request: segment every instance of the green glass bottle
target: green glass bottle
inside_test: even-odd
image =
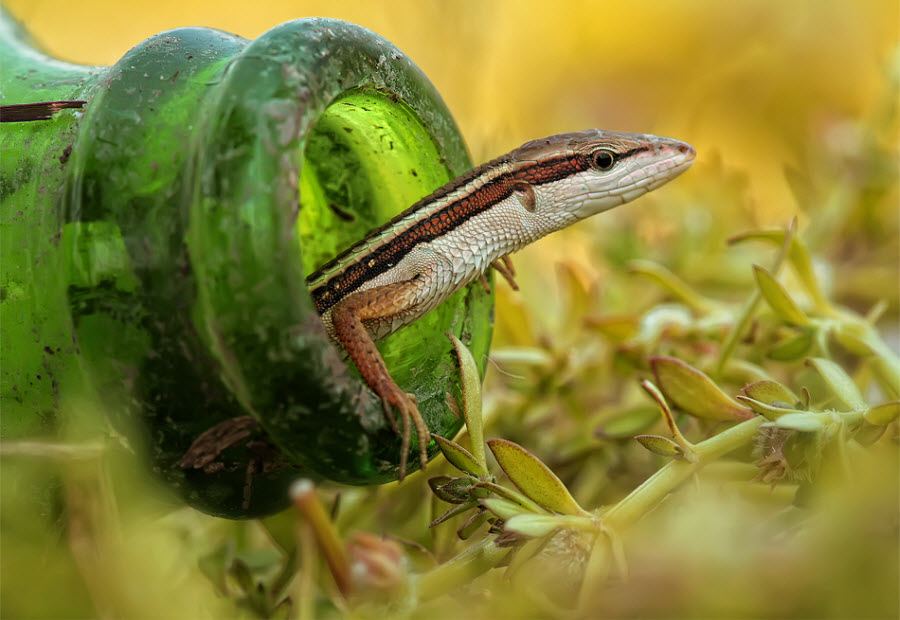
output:
[[[287,504],[286,487],[300,472],[340,483],[373,484],[396,479],[400,442],[385,422],[380,405],[326,336],[305,286],[304,276],[372,228],[471,166],[463,140],[444,103],[420,70],[389,42],[362,28],[337,20],[307,19],[282,24],[252,42],[211,29],[178,29],[149,38],[108,69],[65,64],[40,53],[14,23],[2,22],[0,104],[69,99],[87,100],[83,111],[64,110],[48,121],[0,124],[0,300],[3,440],[52,435],[59,429],[61,402],[84,389],[99,397],[110,420],[144,453],[155,471],[193,505],[213,514],[240,518],[271,513]],[[460,336],[483,366],[490,342],[492,298],[474,285],[380,345],[393,377],[416,397],[432,432],[452,436],[462,424],[445,401],[458,395],[458,374],[447,332]],[[183,457],[200,436],[201,457],[186,465]]]

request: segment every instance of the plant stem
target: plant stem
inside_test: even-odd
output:
[[[309,480],[303,479],[294,483],[291,493],[295,506],[310,526],[319,549],[328,566],[341,595],[346,598],[351,592],[350,564],[345,550],[335,528],[317,495],[313,483]]]
[[[316,573],[318,559],[315,552],[315,537],[310,524],[304,521],[297,523],[297,543],[296,547],[299,551],[299,573],[293,586],[292,607],[292,618],[299,620],[314,620],[315,616],[316,588]]]
[[[698,458],[695,464],[684,461],[671,461],[602,515],[602,520],[607,527],[616,530],[635,522],[655,506],[669,493],[705,465],[738,448],[752,440],[758,429],[766,420],[760,416],[740,423],[704,441],[694,445],[693,449]]]
[[[0,457],[26,457],[62,461],[95,460],[105,452],[105,445],[101,442],[69,443],[34,441],[19,441],[15,440],[0,442]]]
[[[745,304],[733,328],[722,347],[716,366],[715,377],[720,377],[726,364],[751,321],[759,304],[762,299],[762,295],[759,287],[755,287],[752,295]],[[777,276],[790,250],[797,227],[797,220],[794,216],[785,234],[783,243],[770,271],[773,276]]]
[[[447,593],[459,586],[469,582],[479,575],[495,567],[509,552],[508,548],[499,547],[490,539],[485,538],[479,543],[466,549],[455,557],[425,573],[419,578],[418,585],[419,601],[423,602],[437,597]]]

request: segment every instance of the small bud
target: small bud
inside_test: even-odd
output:
[[[783,385],[775,381],[769,380],[762,380],[746,385],[742,390],[746,396],[757,401],[784,408],[795,408],[799,402],[799,398],[789,389]]]
[[[792,220],[790,230],[770,230],[754,231],[735,236],[729,239],[729,244],[750,240],[757,240],[768,241],[783,247],[786,241],[786,235],[790,235],[790,244],[787,255],[801,284],[802,284],[813,301],[817,309],[827,312],[830,307],[828,300],[822,292],[809,250],[802,238],[792,233],[796,225]]]
[[[437,443],[442,453],[448,461],[455,467],[461,471],[476,477],[487,476],[488,473],[485,467],[466,449],[452,441],[438,435],[433,434],[432,437]]]
[[[760,292],[773,311],[785,322],[802,327],[810,324],[810,320],[807,316],[797,305],[777,279],[763,267],[754,264],[754,272]]]
[[[450,335],[451,341],[456,352],[461,374],[462,406],[466,426],[471,442],[473,458],[479,466],[479,472],[487,472],[483,432],[482,400],[481,391],[481,377],[476,363],[469,349],[455,336]]]
[[[756,413],[765,417],[770,420],[775,420],[788,413],[804,413],[800,408],[802,404],[798,396],[786,387],[776,381],[764,380],[747,385],[743,389],[744,394],[736,397],[738,401],[746,404]]]
[[[441,500],[448,503],[459,504],[466,502],[470,499],[470,491],[472,487],[471,480],[463,477],[456,478],[452,478],[448,476],[438,476],[429,479],[428,484],[434,494]]]
[[[650,360],[657,384],[665,396],[680,409],[696,417],[715,420],[735,420],[746,419],[752,416],[751,412],[726,394],[703,372],[676,358],[660,356]]]
[[[656,435],[640,435],[633,437],[648,450],[659,455],[677,459],[683,459],[685,454],[681,447],[672,440],[662,436]]]
[[[786,337],[780,340],[768,351],[767,356],[771,359],[778,361],[793,361],[801,358],[809,352],[814,342],[814,331],[810,329],[803,329],[796,333]]]
[[[351,576],[355,592],[377,591],[388,592],[396,590],[405,583],[407,575],[407,562],[401,546],[395,541],[359,531],[353,535],[347,543],[347,551],[351,568]]]
[[[542,462],[538,458],[516,443],[502,439],[492,439],[487,442],[498,463],[516,487],[530,499],[548,510],[558,513],[576,515],[585,513],[556,475]]]
[[[791,431],[770,427],[762,427],[757,435],[754,453],[756,459],[755,464],[759,470],[758,479],[765,483],[774,485],[781,480],[789,476],[791,469],[784,452],[785,443],[791,436]]]

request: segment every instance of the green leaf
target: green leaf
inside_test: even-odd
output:
[[[446,476],[437,476],[429,479],[428,484],[435,496],[445,502],[456,504],[464,503],[470,499],[470,492],[473,480],[465,477],[453,478]]]
[[[233,538],[226,538],[227,542],[217,547],[210,553],[199,558],[197,566],[203,575],[212,582],[216,589],[223,595],[227,595],[228,587],[226,577],[234,560],[235,542]],[[296,529],[296,517],[291,511],[282,511],[288,515]]]
[[[590,317],[586,318],[584,322],[585,326],[595,330],[613,342],[620,343],[633,337],[638,329],[639,321],[636,316],[626,315],[610,315],[608,316]]]
[[[664,397],[657,386],[647,379],[641,382],[641,387],[656,401],[664,420],[676,444],[680,447],[684,457],[692,461],[694,456],[689,442],[684,438]]]
[[[758,305],[763,296],[758,287],[742,306],[738,313],[734,316],[732,329],[728,333],[720,348],[718,359],[716,365],[716,372],[721,373],[750,324],[756,312]],[[772,266],[773,272],[777,274],[780,269],[789,250],[790,245],[796,231],[797,219],[795,215],[784,233],[784,240]]]
[[[525,565],[533,558],[542,551],[548,542],[548,539],[540,538],[532,538],[524,541],[513,549],[511,558],[508,567],[504,574],[504,579],[513,581]]]
[[[285,510],[263,518],[260,522],[265,529],[268,535],[278,546],[287,555],[295,551],[297,543],[297,519],[296,514],[289,510]]]
[[[900,398],[900,358],[882,339],[877,330],[870,325],[862,321],[841,320],[833,332],[835,338],[845,347],[858,355],[874,355],[873,366],[880,385],[892,398]]]
[[[860,411],[868,409],[869,407],[856,385],[843,369],[836,363],[824,358],[811,358],[806,362],[819,373],[837,399],[852,411]]]
[[[451,334],[450,336],[460,365],[463,408],[463,413],[471,445],[472,455],[482,471],[487,472],[487,464],[484,443],[481,389],[481,379],[476,363],[469,350],[461,341]]]
[[[826,312],[830,306],[819,285],[813,266],[811,255],[804,241],[798,235],[793,235],[788,252],[788,258],[796,274],[818,309]],[[786,231],[777,229],[766,231],[755,231],[736,236],[729,240],[730,244],[747,240],[762,240],[772,242],[780,246],[784,244]]]
[[[564,340],[568,337],[576,336],[581,328],[581,322],[591,305],[591,299],[594,292],[592,288],[585,283],[585,279],[579,274],[576,265],[561,261],[557,266],[557,278],[559,283],[560,295],[564,302],[563,307],[562,322],[558,329],[563,333],[556,335]]]
[[[582,517],[559,515],[546,515],[524,514],[512,517],[504,523],[504,530],[514,532],[528,537],[537,538],[545,536],[560,528],[589,529],[593,527],[593,521],[588,517]]]
[[[522,447],[515,443],[504,439],[492,439],[487,442],[496,459],[511,481],[529,498],[550,511],[558,513],[576,515],[585,513],[556,475],[540,460]]]
[[[653,426],[659,418],[659,411],[653,407],[641,406],[617,413],[605,421],[596,431],[599,436],[610,439],[629,439]]]
[[[238,558],[233,561],[229,572],[233,576],[245,594],[251,594],[256,589],[254,580],[250,570],[246,563],[241,559]]]
[[[895,364],[892,360],[880,357],[876,357],[873,362],[873,368],[876,377],[879,383],[886,395],[896,398],[900,398],[900,365]]]
[[[715,420],[735,420],[751,418],[751,412],[726,394],[705,374],[682,361],[671,357],[662,356],[651,358],[650,363],[658,386],[669,400],[685,412],[700,418]]]
[[[474,485],[477,489],[482,489],[486,492],[490,492],[502,498],[517,504],[525,509],[525,511],[538,513],[544,511],[544,509],[527,497],[520,493],[502,486],[490,481],[480,481]]]
[[[589,608],[590,602],[597,594],[596,584],[607,583],[614,560],[612,552],[612,540],[601,532],[595,537],[585,565],[583,577],[579,594],[578,608],[583,609]]]
[[[485,523],[490,516],[486,511],[479,511],[472,514],[457,530],[457,535],[459,539],[466,540]]]
[[[654,453],[663,456],[678,459],[684,458],[684,452],[680,446],[672,440],[662,436],[656,435],[638,435],[633,438],[641,443],[645,448]]]
[[[732,358],[727,360],[723,368],[719,370],[718,378],[721,382],[747,384],[755,381],[766,380],[770,378],[769,373],[761,366],[757,364],[746,360]]]
[[[694,290],[680,278],[668,269],[660,264],[645,260],[634,260],[627,265],[630,272],[648,277],[655,281],[662,287],[668,290],[671,294],[697,312],[705,314],[713,309],[714,304]]]
[[[499,364],[507,364],[529,366],[550,367],[553,363],[553,357],[546,350],[534,347],[505,347],[493,350],[490,355],[491,359]]]
[[[502,520],[506,521],[515,516],[522,514],[531,514],[521,506],[505,499],[497,498],[489,498],[480,501],[481,505]]]
[[[459,498],[453,495],[444,492],[444,486],[452,480],[454,479],[448,476],[443,475],[429,478],[427,482],[434,495],[443,501],[450,503],[462,503],[458,501]]]
[[[791,361],[799,359],[808,354],[814,342],[814,331],[810,329],[804,329],[793,335],[786,337],[778,342],[768,351],[767,356],[771,359],[778,361]]]
[[[558,516],[552,515],[517,515],[504,522],[504,530],[514,532],[532,538],[539,538],[547,535],[561,527]]]
[[[463,504],[457,505],[453,507],[432,521],[429,525],[429,527],[434,527],[477,506],[476,502],[472,501]]]
[[[795,409],[800,400],[790,389],[778,382],[770,380],[762,380],[747,385],[742,388],[742,392],[751,399],[783,408]]]
[[[817,432],[825,429],[825,421],[822,415],[809,412],[792,412],[781,416],[772,424],[780,428],[788,429],[803,432]]]
[[[764,268],[754,264],[753,268],[759,290],[769,305],[776,314],[785,321],[794,325],[805,326],[811,323],[806,315],[797,305],[780,283]]]
[[[891,401],[871,408],[864,415],[865,420],[871,424],[879,426],[883,426],[892,423],[900,414],[900,401]]]
[[[459,470],[474,476],[479,477],[488,475],[486,468],[480,465],[472,454],[458,444],[452,441],[438,435],[432,435],[432,437],[437,443],[441,451],[448,461]]]
[[[746,403],[750,408],[754,412],[765,417],[769,420],[775,420],[789,413],[806,413],[805,411],[790,407],[786,408],[781,406],[767,403],[739,394],[736,398],[741,402]]]
[[[854,440],[863,446],[868,446],[873,444],[881,438],[886,430],[888,426],[874,425],[864,421],[857,430],[854,435]]]

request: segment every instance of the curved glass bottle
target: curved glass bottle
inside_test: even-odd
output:
[[[63,111],[49,121],[0,125],[0,268],[2,340],[2,439],[32,437],[55,432],[61,400],[87,385],[99,397],[112,421],[144,449],[155,470],[197,508],[225,516],[253,516],[275,511],[286,503],[285,487],[300,471],[347,484],[371,484],[395,479],[400,443],[382,417],[381,406],[326,336],[304,285],[305,275],[370,229],[469,167],[465,146],[446,107],[425,76],[396,47],[365,29],[336,20],[312,19],[284,23],[252,41],[209,29],[180,29],[150,37],[109,68],[87,68],[60,62],[41,54],[12,23],[2,24],[0,98],[3,104],[65,99],[87,99],[84,112]],[[416,397],[433,433],[451,436],[462,424],[445,402],[459,391],[448,331],[460,337],[483,364],[489,347],[491,298],[474,285],[380,345],[395,379]],[[179,464],[193,441],[214,426],[226,432],[208,437],[210,458],[202,467],[183,469]]]

